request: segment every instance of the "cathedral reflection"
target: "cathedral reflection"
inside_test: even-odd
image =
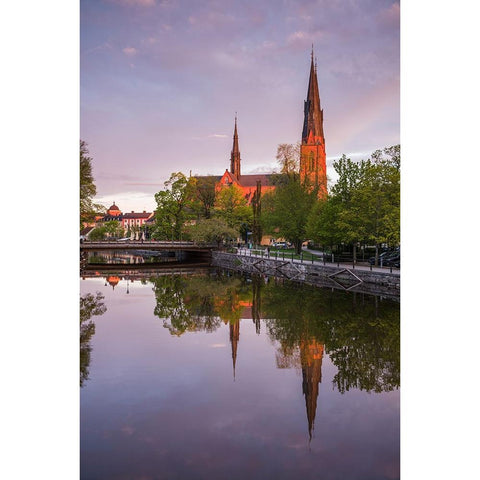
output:
[[[302,391],[305,401],[306,412],[308,427],[309,439],[312,439],[317,408],[317,404],[319,392],[319,385],[322,379],[322,363],[324,351],[324,344],[318,341],[314,338],[305,338],[300,341],[298,346],[293,347],[281,346],[276,354],[276,360],[277,368],[283,369],[286,368],[294,368],[302,371]]]
[[[262,321],[270,339],[277,344],[276,363],[278,368],[295,368],[302,372],[302,392],[304,396],[309,438],[312,439],[317,413],[319,390],[322,379],[322,360],[326,353],[337,369],[332,381],[335,388],[342,393],[354,388],[370,392],[388,391],[398,388],[400,366],[398,305],[391,302],[382,302],[377,297],[352,295],[347,293],[294,284],[257,277],[250,278],[217,272],[211,275],[195,277],[168,276],[152,279],[157,300],[155,314],[160,317],[171,334],[179,336],[188,331],[215,331],[223,324],[228,327],[228,336],[231,349],[232,372],[233,380],[237,378],[237,362],[240,354],[240,320],[251,319],[259,335]]]
[[[307,342],[301,342],[300,347],[300,354],[302,370],[302,388],[305,400],[308,424],[308,428],[310,440],[312,439],[312,433],[314,426],[319,390],[319,385],[322,375],[321,369],[324,350],[324,345],[316,342],[314,339]]]
[[[240,338],[240,320],[238,320],[233,323],[230,323],[229,326],[230,340],[232,353],[233,371],[233,377],[235,381],[235,373],[237,354],[239,338]]]

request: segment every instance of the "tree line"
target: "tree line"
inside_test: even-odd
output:
[[[400,144],[373,152],[369,158],[359,161],[353,161],[344,155],[332,164],[338,178],[333,185],[329,184],[328,195],[324,198],[319,198],[318,189],[301,178],[299,171],[300,145],[281,144],[276,151],[280,172],[269,177],[276,188],[260,197],[258,191],[249,205],[241,188],[235,185],[216,187],[218,176],[186,176],[180,172],[174,172],[164,184],[164,189],[155,194],[156,205],[155,220],[147,232],[148,237],[160,240],[192,240],[197,242],[214,243],[245,241],[252,239],[254,243],[259,244],[263,234],[284,239],[294,245],[298,254],[307,239],[325,250],[345,248],[352,252],[355,258],[358,246],[374,246],[377,254],[381,245],[392,247],[400,244]],[[91,163],[85,143],[81,141],[81,219],[90,218],[99,207],[91,201],[96,191],[91,173]],[[102,234],[117,234],[118,226],[108,223],[103,228]]]

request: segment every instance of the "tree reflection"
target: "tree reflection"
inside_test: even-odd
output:
[[[377,392],[392,390],[399,387],[400,373],[400,335],[398,303],[370,295],[333,290],[256,277],[249,278],[215,271],[212,275],[187,276],[175,275],[152,278],[156,300],[155,314],[162,319],[165,327],[174,335],[181,335],[186,332],[201,331],[214,332],[222,323],[233,325],[246,316],[254,321],[258,334],[260,330],[260,318],[264,319],[268,335],[280,345],[277,355],[277,367],[297,366],[303,368],[308,364],[301,360],[307,357],[304,350],[310,345],[321,345],[338,370],[333,380],[334,386],[342,393],[354,388]]]
[[[285,354],[306,341],[316,341],[324,344],[326,352],[338,370],[333,380],[335,386],[342,393],[353,388],[378,392],[392,390],[399,387],[400,373],[400,332],[398,304],[392,301],[379,301],[378,297],[318,288],[287,283],[280,285],[267,285],[262,298],[263,316],[268,318],[266,322],[269,335],[280,343]],[[302,296],[302,302],[297,301]]]
[[[103,315],[106,311],[106,307],[102,301],[104,297],[100,292],[96,292],[95,296],[90,293],[80,297],[80,386],[82,387],[84,383],[88,378],[89,374],[89,370],[91,349],[90,341],[95,332],[95,324],[90,318],[94,316]]]
[[[354,388],[370,392],[390,391],[399,387],[400,374],[399,315],[398,303],[368,295],[321,288],[259,277],[250,278],[217,272],[208,276],[163,276],[152,279],[156,300],[155,315],[159,316],[172,335],[181,335],[188,331],[204,331],[211,332],[219,328],[222,321],[229,326],[229,337],[232,350],[233,377],[235,373],[240,334],[240,318],[252,318],[258,334],[260,330],[260,319],[263,318],[270,338],[278,343],[276,358],[277,368],[299,368],[302,373],[302,390],[305,400],[309,436],[311,440],[316,415],[323,356],[325,351],[337,369],[332,384],[342,393]]]
[[[246,301],[251,294],[250,290],[246,284],[241,278],[219,273],[208,276],[185,276],[177,275],[156,277],[151,279],[156,300],[155,315],[162,318],[164,326],[173,335],[179,336],[186,332],[202,331],[213,332],[220,326],[222,321],[226,324],[233,323],[241,317]]]

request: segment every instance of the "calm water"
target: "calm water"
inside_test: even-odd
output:
[[[399,478],[400,462],[399,399],[400,357],[399,303],[370,296],[250,278],[214,271],[195,275],[152,275],[132,281],[117,275],[81,279],[82,306],[81,311],[81,479],[89,479],[392,479]]]

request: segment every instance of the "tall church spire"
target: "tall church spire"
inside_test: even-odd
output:
[[[238,138],[237,127],[237,115],[235,115],[235,124],[233,140],[233,147],[231,153],[231,158],[230,173],[236,176],[237,179],[239,179],[241,174],[240,167],[240,154]]]
[[[304,120],[302,134],[300,165],[300,173],[302,181],[307,182],[313,188],[318,188],[318,193],[319,197],[324,197],[327,193],[325,141],[323,127],[323,111],[321,108],[317,76],[317,64],[312,47],[310,71],[307,93],[307,98],[304,103]]]
[[[311,63],[308,88],[307,91],[307,98],[304,105],[304,120],[302,136],[302,143],[307,144],[318,139],[314,138],[319,136],[318,140],[323,139],[323,111],[320,106],[320,101],[316,68],[312,51]]]

